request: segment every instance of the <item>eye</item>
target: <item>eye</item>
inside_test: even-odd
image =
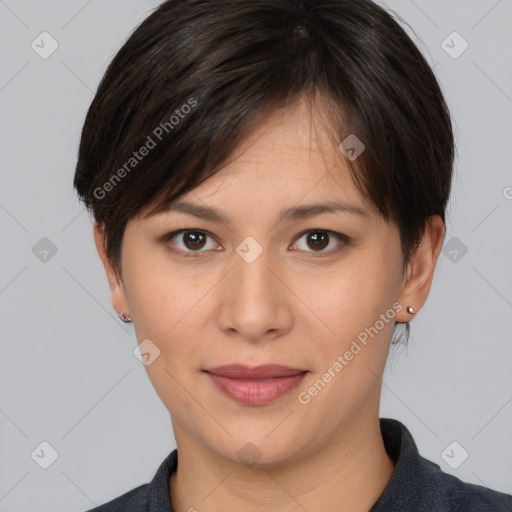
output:
[[[164,241],[171,243],[171,251],[182,253],[188,253],[203,252],[201,249],[209,250],[210,249],[217,250],[214,243],[208,247],[207,239],[212,237],[210,234],[204,231],[194,230],[180,230],[169,234],[164,237]],[[172,245],[178,248],[174,249]]]
[[[303,250],[307,252],[320,253],[320,255],[324,255],[324,253],[331,254],[336,252],[349,243],[349,238],[345,235],[331,231],[319,230],[311,230],[301,234],[298,240],[304,239],[306,243],[301,246],[297,241],[293,247],[297,247],[298,245],[299,250]],[[332,243],[333,239],[338,241],[338,243]],[[325,248],[330,246],[330,250],[324,250]],[[313,252],[307,249],[313,249]]]

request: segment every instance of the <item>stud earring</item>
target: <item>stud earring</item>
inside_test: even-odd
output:
[[[407,312],[410,314],[415,314],[415,311],[413,307],[411,306],[410,305],[407,309]]]
[[[132,321],[131,317],[123,312],[119,313],[118,314],[119,319],[125,323],[131,323]]]

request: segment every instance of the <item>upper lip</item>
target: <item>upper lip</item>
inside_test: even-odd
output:
[[[213,374],[238,379],[260,379],[278,377],[293,376],[305,372],[305,370],[298,369],[275,364],[263,365],[254,367],[238,364],[231,365],[226,365],[208,369],[204,371]]]

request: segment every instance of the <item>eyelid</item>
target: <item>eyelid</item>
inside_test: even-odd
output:
[[[331,230],[320,228],[312,228],[305,230],[295,236],[293,244],[294,246],[297,240],[310,233],[317,232],[326,233],[331,236],[333,235],[341,241],[341,244],[337,248],[326,251],[301,251],[308,254],[308,257],[321,257],[335,254],[343,247],[350,244],[351,240],[347,235]],[[218,242],[213,234],[206,230],[197,228],[185,228],[173,231],[166,234],[161,238],[161,242],[165,244],[169,243],[172,239],[185,232],[195,232],[203,234]],[[175,253],[185,256],[190,256],[194,257],[211,251],[197,250],[199,251],[184,251],[171,246],[170,250]]]

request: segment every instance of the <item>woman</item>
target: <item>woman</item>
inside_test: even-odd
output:
[[[96,246],[106,269],[114,307],[123,321],[133,322],[142,358],[154,388],[170,413],[177,448],[164,460],[153,480],[93,510],[97,511],[170,511],[273,510],[373,511],[511,511],[512,496],[457,480],[420,455],[408,429],[398,421],[378,418],[383,369],[396,330],[407,325],[426,301],[445,234],[445,210],[450,191],[454,153],[450,115],[436,79],[420,52],[394,19],[370,0],[273,0],[255,1],[167,0],[139,26],[111,62],[89,110],[82,133],[75,182],[78,193],[93,214]]]

